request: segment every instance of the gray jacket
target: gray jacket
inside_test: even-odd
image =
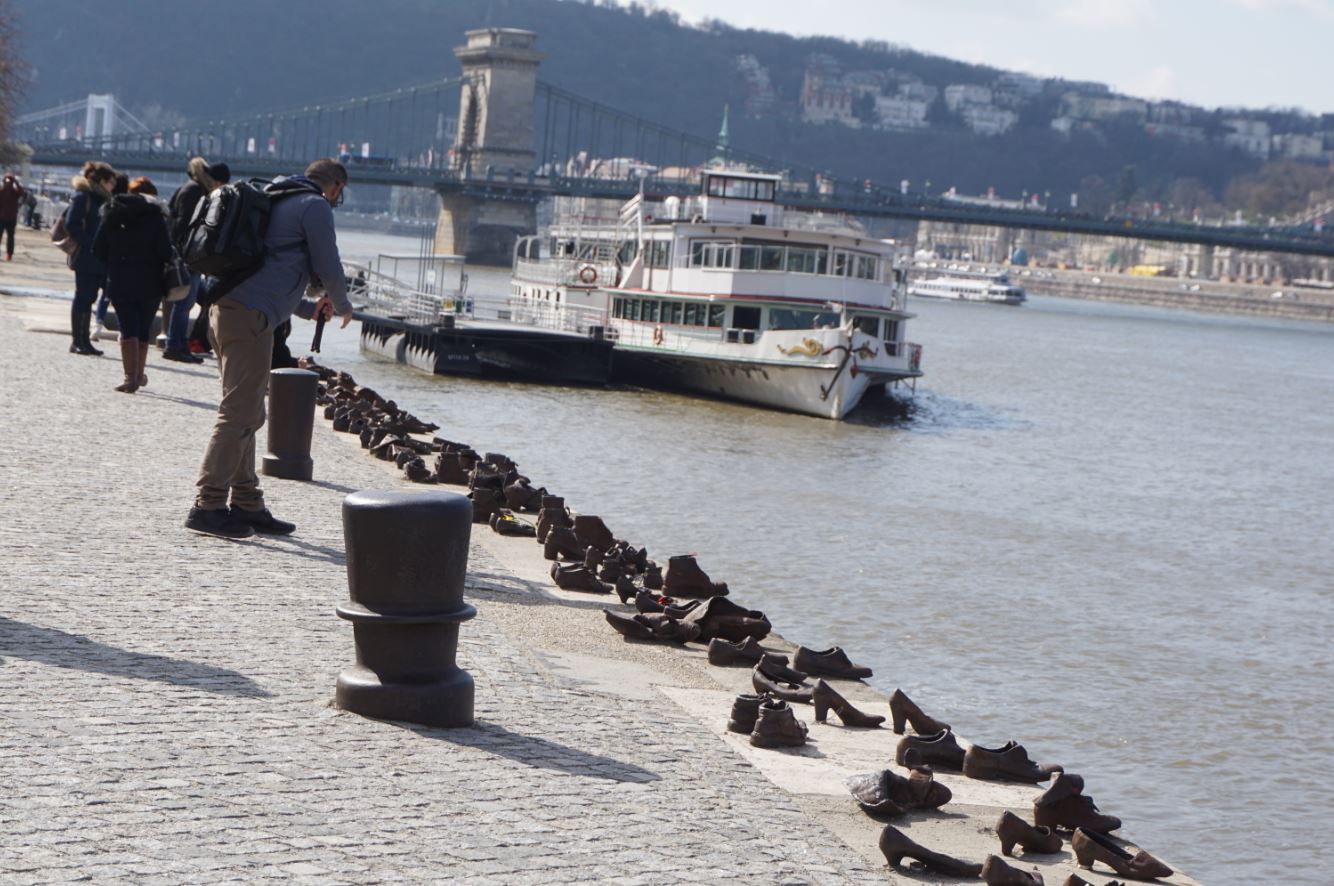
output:
[[[341,314],[352,309],[346,290],[346,283],[337,244],[332,208],[321,194],[304,191],[277,198],[272,205],[265,240],[265,259],[260,269],[224,296],[266,315],[273,329],[287,321],[294,313],[306,319],[313,317],[314,303],[301,298],[313,274],[318,276],[337,313]]]

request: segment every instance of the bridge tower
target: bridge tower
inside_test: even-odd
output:
[[[545,55],[535,49],[536,32],[498,27],[466,31],[466,44],[454,50],[463,67],[458,130],[454,146],[454,169],[464,177],[483,179],[489,176],[526,176],[535,169],[534,112],[537,69]],[[536,229],[536,202],[487,202],[459,194],[441,194],[442,205],[435,245],[437,254],[453,254],[508,264],[515,239]]]

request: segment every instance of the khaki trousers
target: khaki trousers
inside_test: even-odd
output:
[[[255,469],[255,435],[265,422],[265,400],[273,350],[273,332],[264,314],[224,297],[209,309],[209,327],[211,343],[220,365],[222,394],[215,425],[204,458],[197,484],[196,506],[205,509],[221,509],[229,503],[234,507],[247,510],[264,509],[263,495]]]

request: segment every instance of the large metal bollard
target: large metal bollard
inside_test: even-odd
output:
[[[313,475],[313,461],[310,454],[317,388],[319,377],[316,373],[301,369],[285,368],[271,371],[269,383],[268,427],[268,452],[262,459],[261,471],[264,475],[287,479],[309,481]]]
[[[474,685],[471,676],[455,664],[460,623],[476,616],[476,608],[462,601],[473,509],[466,496],[442,491],[418,492],[360,491],[344,498],[343,515],[350,602],[336,610],[339,616],[353,622],[357,664],[337,677],[336,706],[376,719],[397,720],[441,727],[466,727],[474,723]]]

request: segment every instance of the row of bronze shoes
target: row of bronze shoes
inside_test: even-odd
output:
[[[336,431],[358,435],[362,446],[378,458],[394,461],[410,482],[468,486],[476,523],[486,523],[500,535],[534,537],[551,563],[551,579],[561,590],[617,595],[623,603],[634,603],[634,614],[603,610],[607,623],[628,640],[673,644],[704,643],[711,665],[750,667],[753,691],[734,700],[726,728],[764,749],[805,745],[809,730],[790,705],[811,704],[819,724],[833,711],[846,728],[878,728],[887,718],[859,710],[824,678],[857,680],[872,676],[871,668],[854,664],[839,646],[817,651],[800,645],[791,658],[760,645],[773,628],[765,614],[729,601],[727,582],[713,581],[691,555],[671,556],[665,568],[648,558],[646,550],[615,537],[599,516],[572,513],[562,498],[532,484],[510,458],[498,453],[479,454],[467,445],[435,437],[428,443],[411,435],[433,433],[439,426],[421,421],[342,372],[313,365],[320,378],[316,399]],[[1034,803],[1032,824],[1007,810],[995,826],[1003,856],[1010,857],[1016,844],[1026,855],[1060,852],[1064,830],[1081,868],[1100,862],[1127,879],[1150,880],[1170,875],[1173,870],[1142,850],[1133,855],[1108,835],[1122,825],[1118,818],[1102,813],[1084,791],[1083,779],[1058,765],[1032,762],[1023,746],[1013,741],[999,747],[960,746],[950,726],[926,714],[897,688],[888,702],[894,733],[902,735],[894,759],[910,773],[905,777],[890,769],[848,778],[848,788],[865,812],[878,820],[938,809],[950,801],[951,791],[933,778],[937,768],[980,779],[1038,783],[1057,777]],[[993,854],[980,864],[957,859],[921,846],[891,824],[886,824],[878,843],[889,864],[898,868],[906,857],[933,873],[983,880],[991,886],[1044,886],[1040,872],[1020,870]],[[1077,875],[1069,876],[1063,886],[1089,886]],[[517,514],[537,514],[535,524]]]

